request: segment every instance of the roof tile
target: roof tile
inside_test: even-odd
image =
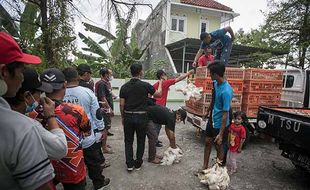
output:
[[[213,0],[181,0],[181,3],[186,4],[194,5],[204,7],[215,9],[227,11],[232,11],[232,8],[229,7],[217,2]]]

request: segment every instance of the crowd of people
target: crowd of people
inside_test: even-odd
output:
[[[112,125],[111,119],[114,115],[113,100],[119,98],[112,91],[111,81],[113,77],[113,71],[107,68],[102,68],[99,72],[102,79],[95,84],[91,79],[92,71],[88,65],[82,64],[77,67],[68,67],[62,70],[55,68],[46,69],[40,74],[36,73],[35,66],[41,63],[41,59],[36,56],[24,53],[14,39],[5,32],[0,32],[0,125],[1,129],[0,138],[0,186],[4,189],[56,189],[56,184],[61,183],[65,189],[85,189],[87,171],[95,189],[102,189],[110,185],[110,179],[103,175],[103,169],[110,166],[103,154],[113,154],[112,147],[107,143],[108,136],[114,136],[109,130]],[[194,69],[176,78],[168,79],[167,75],[164,70],[158,70],[156,74],[158,81],[153,85],[141,80],[143,76],[143,68],[141,64],[131,64],[130,69],[132,78],[121,87],[119,96],[121,118],[124,131],[125,157],[128,172],[142,168],[146,137],[148,137],[149,152],[148,161],[154,164],[160,164],[162,156],[156,154],[156,147],[161,147],[162,143],[158,138],[162,125],[165,125],[165,130],[171,149],[177,148],[175,133],[176,123],[185,122],[187,115],[183,109],[171,110],[166,107],[169,87],[194,74]],[[199,59],[199,66],[208,66],[213,82],[213,90],[212,101],[208,114],[209,118],[205,150],[203,169],[208,168],[209,158],[213,140],[216,144],[217,156],[219,160],[224,161],[228,152],[228,162],[232,173],[236,171],[236,153],[240,152],[245,136],[242,124],[243,116],[240,112],[236,114],[234,124],[230,126],[230,106],[233,95],[232,88],[224,78],[225,64],[215,63],[211,51],[215,47],[218,53],[214,58],[227,63],[231,47],[232,40],[224,33],[229,32],[233,39],[233,33],[230,27],[210,33],[205,33],[201,35],[202,44],[194,62],[195,67],[200,54],[204,51],[204,57]],[[137,149],[135,157],[133,151],[133,145],[135,132],[137,139]]]

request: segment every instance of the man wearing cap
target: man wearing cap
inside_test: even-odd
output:
[[[68,67],[63,70],[67,83],[66,93],[64,97],[64,101],[68,103],[78,104],[82,106],[86,112],[91,124],[92,130],[91,135],[83,139],[82,144],[84,154],[85,162],[87,166],[89,176],[93,183],[95,189],[99,189],[109,184],[110,179],[102,175],[103,168],[100,164],[104,165],[105,159],[102,153],[101,146],[102,134],[105,128],[103,120],[96,117],[97,112],[100,108],[96,97],[94,93],[89,89],[84,87],[78,86],[79,82],[79,78],[78,73],[76,69],[72,67]],[[99,138],[96,142],[96,133]]]
[[[94,90],[93,87],[93,83],[91,79],[91,74],[92,74],[90,66],[86,64],[80,64],[79,66],[78,64],[77,70],[80,78],[79,81],[79,86],[85,87],[91,89],[92,91]]]
[[[54,171],[47,154],[38,130],[38,127],[42,127],[40,123],[26,116],[12,110],[4,97],[14,97],[21,86],[24,77],[23,76],[24,64],[40,64],[41,60],[39,57],[23,53],[14,39],[9,35],[4,32],[0,32],[0,105],[0,161],[0,185],[1,189],[8,189],[12,190],[19,189],[53,189],[52,180]],[[47,120],[53,119],[53,110],[45,115]]]
[[[44,70],[40,76],[41,80],[50,84],[53,88],[53,92],[49,93],[45,95],[55,102],[55,114],[57,121],[59,125],[63,130],[66,136],[67,140],[68,152],[66,156],[59,161],[52,161],[54,167],[56,176],[54,182],[57,184],[59,181],[63,185],[65,190],[80,189],[85,189],[86,183],[86,167],[84,162],[84,158],[81,143],[84,139],[91,135],[91,128],[89,120],[87,115],[83,108],[80,105],[62,102],[65,95],[67,83],[66,83],[64,75],[61,70],[54,68]]]
[[[210,33],[204,32],[200,34],[200,38],[201,42],[200,48],[195,57],[193,65],[197,65],[197,62],[203,53],[205,48],[208,47],[213,48],[211,49],[216,50],[215,59],[216,60],[222,62],[226,65],[228,64],[229,59],[232,47],[232,43],[234,40],[234,33],[231,27],[229,26],[224,28],[216,30]],[[226,36],[227,31],[230,35],[230,38],[227,34]]]
[[[168,77],[164,70],[158,70],[156,74],[157,79],[159,80],[163,80],[162,87],[162,95],[159,97],[154,97],[157,105],[166,106],[168,93],[170,86],[171,86],[183,80],[194,73],[194,70],[191,70],[184,74],[183,74],[176,78],[170,79],[168,79]],[[159,136],[161,128],[161,125],[157,125],[156,123],[156,127],[158,136]],[[156,89],[158,89],[159,82],[157,82],[152,86]],[[161,142],[162,141],[157,141],[156,146],[158,147],[162,147]]]
[[[22,114],[31,114],[31,118],[40,120],[44,127],[38,125],[36,126],[41,137],[45,148],[48,155],[50,159],[60,159],[67,155],[67,143],[65,135],[63,131],[59,126],[55,118],[54,117],[48,120],[44,120],[44,115],[50,115],[50,113],[54,113],[54,109],[55,105],[53,101],[46,97],[44,98],[40,98],[41,93],[44,92],[50,93],[53,90],[51,85],[40,81],[38,73],[32,68],[26,67],[23,73],[24,75],[24,80],[21,87],[17,93],[15,97],[7,97],[5,98],[10,105],[13,110],[18,112]]]
[[[169,144],[171,148],[175,149],[177,148],[176,144],[175,135],[175,127],[176,123],[180,123],[182,120],[185,125],[185,120],[187,115],[185,110],[181,109],[174,111],[170,110],[167,108],[162,106],[156,105],[152,106],[147,107],[147,115],[150,120],[149,125],[153,125],[156,124],[161,125],[165,125],[165,128],[166,134],[169,140]],[[149,134],[148,136],[149,140],[149,162],[150,162],[154,163],[159,165],[160,161],[156,156],[156,148],[155,144],[157,139],[157,137],[154,131],[153,134]]]

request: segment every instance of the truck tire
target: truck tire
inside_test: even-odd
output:
[[[249,143],[251,134],[249,128],[248,130],[248,126],[244,126],[246,130],[246,138],[244,143],[242,149],[245,149],[248,144]]]

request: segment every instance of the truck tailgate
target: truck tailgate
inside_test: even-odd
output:
[[[294,113],[289,111],[284,108],[274,108],[260,107],[259,109],[257,118],[258,130],[278,139],[283,142],[292,143],[296,146],[305,149],[310,152],[310,118],[307,116]]]

